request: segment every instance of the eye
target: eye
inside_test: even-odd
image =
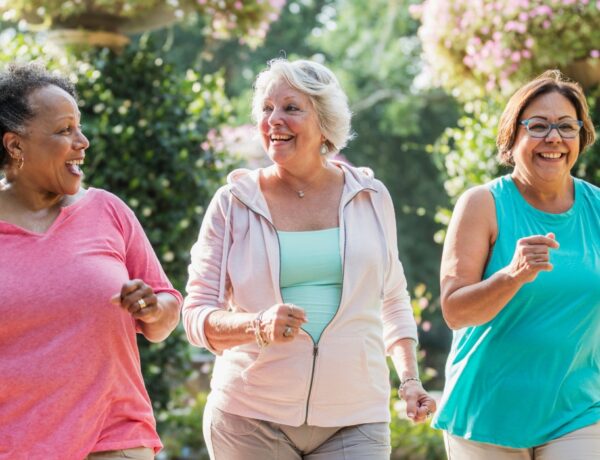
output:
[[[565,132],[574,132],[579,130],[579,125],[573,122],[564,122],[566,123],[561,123],[559,126],[559,130]]]
[[[72,127],[70,126],[69,126],[62,128],[59,132],[62,134],[70,134],[72,130]]]
[[[286,106],[286,111],[298,111],[299,109],[296,105],[292,104],[290,104]]]
[[[272,106],[266,105],[264,105],[262,109],[263,112],[270,112],[272,110]]]
[[[539,120],[534,120],[536,121],[530,121],[527,126],[530,131],[537,132],[544,132],[548,130],[549,124],[543,121]]]

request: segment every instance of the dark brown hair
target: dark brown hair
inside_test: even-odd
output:
[[[533,100],[542,95],[554,92],[559,93],[569,100],[576,110],[577,118],[583,121],[583,126],[580,132],[580,153],[595,142],[595,130],[590,116],[587,102],[581,86],[576,82],[569,80],[559,70],[548,70],[516,91],[509,100],[500,118],[496,142],[500,164],[514,166],[511,151],[515,141],[520,119],[525,109],[530,105]]]

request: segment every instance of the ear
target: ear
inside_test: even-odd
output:
[[[3,136],[3,140],[2,138],[4,148],[8,153],[13,160],[15,160],[22,157],[22,153],[20,143],[20,138],[18,134],[13,132],[6,132]]]

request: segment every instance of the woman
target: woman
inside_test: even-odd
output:
[[[212,459],[388,459],[390,455],[389,425],[389,382],[385,354],[391,355],[402,382],[400,392],[407,402],[408,417],[419,423],[435,410],[435,403],[421,387],[415,355],[416,329],[402,268],[397,256],[396,231],[392,201],[385,187],[367,170],[327,160],[326,155],[344,147],[350,135],[350,113],[346,97],[332,73],[317,62],[276,60],[256,80],[253,110],[264,147],[273,164],[265,169],[235,171],[229,176],[228,184],[218,191],[206,213],[199,238],[193,249],[188,292],[183,311],[184,324],[191,344],[205,347],[217,355],[204,422],[204,437]]]
[[[151,459],[161,446],[156,430],[151,404],[142,379],[136,339],[136,330],[152,341],[164,340],[178,323],[181,295],[172,288],[132,211],[114,195],[99,189],[82,189],[84,157],[89,144],[80,127],[80,115],[73,86],[67,79],[47,72],[42,66],[30,65],[10,65],[0,76],[0,126],[2,138],[0,161],[5,177],[0,182],[0,262],[2,300],[0,312],[0,459],[60,460],[103,459]]]
[[[442,309],[445,319],[455,334],[446,369],[446,385],[440,411],[433,425],[446,430],[446,446],[449,458],[470,460],[521,459],[567,460],[600,458],[600,201],[600,189],[570,175],[580,153],[595,141],[595,134],[584,95],[578,84],[568,81],[557,71],[549,71],[520,88],[508,102],[500,121],[497,141],[501,162],[513,167],[512,173],[467,191],[458,201],[446,237],[441,268]]]

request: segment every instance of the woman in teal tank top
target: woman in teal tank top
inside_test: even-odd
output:
[[[445,242],[441,270],[442,306],[444,317],[454,332],[452,347],[446,366],[446,383],[440,409],[433,422],[434,426],[445,430],[446,449],[451,460],[525,459],[564,460],[600,457],[600,188],[570,175],[581,151],[594,142],[595,134],[584,95],[578,84],[566,81],[558,71],[549,71],[518,90],[509,101],[501,118],[497,140],[501,161],[514,167],[512,173],[466,192],[457,203]]]

